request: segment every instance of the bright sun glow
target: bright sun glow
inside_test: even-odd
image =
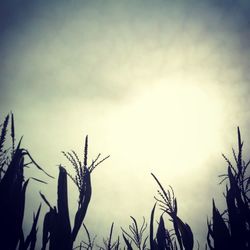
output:
[[[112,118],[110,122],[110,137],[114,140],[113,145],[117,145],[117,154],[120,154],[120,160],[133,165],[133,162],[128,163],[130,158],[135,162],[137,158],[144,158],[136,168],[147,168],[151,169],[159,167],[161,171],[171,166],[171,177],[180,176],[180,172],[202,167],[204,162],[212,151],[219,148],[219,134],[223,121],[223,116],[221,108],[221,101],[215,93],[208,89],[188,81],[188,77],[186,77],[186,81],[183,85],[177,75],[175,77],[165,80],[160,80],[154,85],[137,92],[130,98],[112,114]],[[167,159],[167,167],[162,159]]]

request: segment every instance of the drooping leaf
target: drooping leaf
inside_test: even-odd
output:
[[[31,161],[34,165],[36,168],[37,168],[49,177],[54,179],[54,177],[47,173],[42,167],[38,165],[34,159],[33,159],[28,150],[23,150],[23,155],[25,155],[29,157]]]

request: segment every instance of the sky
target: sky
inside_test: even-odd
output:
[[[249,108],[250,74],[250,3],[246,0],[200,0],[180,1],[158,0],[63,0],[59,1],[3,0],[0,4],[0,107],[1,121],[10,110],[14,113],[18,137],[24,135],[23,144],[30,152],[35,160],[47,171],[57,177],[59,163],[63,164],[70,173],[74,170],[60,152],[74,149],[82,156],[85,135],[89,135],[90,159],[99,153],[110,158],[97,168],[92,175],[93,194],[86,219],[86,225],[100,240],[108,234],[111,223],[115,221],[115,234],[120,233],[120,226],[127,228],[131,215],[142,221],[142,216],[149,217],[157,190],[157,186],[150,173],[154,173],[165,187],[172,186],[178,199],[179,214],[192,228],[196,239],[203,245],[206,235],[206,219],[211,216],[212,196],[219,207],[223,208],[223,186],[219,186],[218,175],[226,171],[226,165],[221,156],[222,152],[231,157],[231,148],[236,145],[236,127],[240,126],[245,144],[245,158],[249,153],[250,116]],[[27,211],[35,211],[41,201],[38,192],[42,191],[53,205],[56,201],[56,179],[52,180],[32,168],[27,170],[27,175],[41,178],[48,181],[48,185],[31,182],[28,192]],[[77,193],[73,183],[69,182],[71,214],[73,214],[77,201]],[[25,226],[29,227],[30,220],[28,212],[25,218]],[[43,204],[43,213],[48,209]]]

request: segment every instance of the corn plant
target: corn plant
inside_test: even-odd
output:
[[[41,192],[42,199],[50,210],[44,215],[42,239],[42,250],[45,250],[48,244],[50,250],[63,250],[82,249],[91,250],[95,249],[104,250],[115,250],[122,249],[119,237],[114,241],[113,236],[114,222],[111,226],[109,236],[103,240],[103,246],[95,245],[96,236],[91,239],[89,231],[83,223],[92,196],[91,173],[96,167],[110,156],[100,159],[101,153],[88,165],[88,136],[86,136],[84,148],[83,159],[80,159],[75,151],[62,152],[72,165],[76,175],[69,174],[63,166],[59,165],[59,172],[57,190],[57,205],[53,207]],[[34,177],[25,179],[25,168],[31,164],[47,175],[53,178],[36,163],[27,149],[21,147],[22,138],[16,144],[14,120],[13,113],[6,116],[0,127],[1,131],[0,140],[0,249],[12,250],[16,249],[23,250],[34,250],[36,247],[38,224],[41,208],[41,204],[33,215],[33,222],[29,233],[25,237],[22,228],[25,209],[26,191],[31,179],[45,184],[45,182]],[[224,155],[223,156],[227,164],[227,173],[219,176],[222,178],[221,183],[227,182],[225,195],[226,209],[222,214],[217,208],[214,199],[212,203],[212,220],[208,221],[207,248],[217,250],[232,250],[236,249],[243,250],[250,249],[250,200],[249,196],[250,186],[249,166],[250,160],[246,162],[242,159],[243,145],[239,128],[238,129],[238,145],[237,152],[233,149],[234,164]],[[194,245],[194,238],[190,226],[179,218],[177,214],[178,210],[176,198],[172,186],[166,191],[157,177],[151,174],[159,187],[158,194],[155,198],[156,202],[151,212],[149,227],[149,236],[145,235],[147,227],[144,217],[140,227],[135,218],[131,216],[132,222],[127,231],[121,228],[125,245],[124,249],[155,250],[192,250]],[[77,187],[78,193],[77,210],[74,217],[72,227],[69,213],[67,181],[69,177]],[[81,241],[79,246],[72,248],[81,226],[84,227],[87,237],[87,241]],[[155,228],[155,211],[157,204],[162,212]],[[166,215],[170,218],[173,228],[168,230],[165,225],[164,216]],[[10,145],[6,148],[9,124],[10,123]],[[29,163],[25,163],[28,159]]]
[[[233,165],[231,162],[224,154],[223,157],[227,163],[227,174],[221,175],[222,179],[221,183],[228,179],[226,187],[225,200],[226,198],[226,210],[222,215],[216,207],[214,200],[213,201],[212,216],[212,221],[208,221],[208,228],[207,243],[209,248],[217,250],[228,249],[236,249],[243,250],[250,249],[250,205],[249,192],[250,178],[248,168],[250,161],[246,162],[242,159],[243,145],[241,138],[240,129],[237,129],[238,139],[238,152],[237,154],[233,148],[233,157],[235,162]]]
[[[160,188],[158,191],[160,198],[154,197],[159,204],[160,209],[163,211],[163,214],[161,215],[155,239],[154,238],[153,226],[154,214],[155,209],[156,205],[154,207],[151,213],[150,230],[150,249],[154,250],[155,249],[170,250],[177,249],[184,250],[182,249],[189,250],[193,250],[194,240],[192,230],[188,224],[183,222],[177,215],[177,201],[174,194],[172,187],[166,191],[163,187],[160,182],[154,174],[151,174],[157,183]],[[169,215],[173,225],[173,233],[165,228],[163,217],[164,212]]]
[[[87,241],[83,240],[81,241],[79,246],[74,247],[73,250],[78,249],[87,250],[91,250],[95,249],[95,240],[97,236],[96,235],[92,238],[91,239],[90,233],[85,224],[83,222],[83,226],[87,235]]]
[[[57,207],[52,207],[43,194],[40,194],[42,198],[49,207],[49,212],[45,215],[43,227],[43,240],[42,249],[46,249],[46,246],[49,241],[49,249],[54,250],[54,249],[69,250],[73,249],[73,244],[75,240],[85,217],[87,210],[91,197],[92,191],[90,174],[99,164],[109,157],[109,156],[99,160],[100,154],[92,162],[88,167],[88,138],[87,135],[85,139],[84,156],[82,162],[74,151],[66,153],[62,152],[73,166],[75,170],[75,176],[68,174],[66,170],[63,166],[59,165],[59,171],[57,195]],[[79,195],[78,198],[78,208],[75,215],[73,227],[71,227],[68,204],[67,176],[69,176],[77,187]]]
[[[40,170],[41,170],[47,174],[33,159],[26,149],[21,148],[21,139],[16,147],[15,145],[15,139],[14,118],[12,113],[11,115],[11,138],[12,144],[10,148],[5,149],[4,143],[6,139],[9,119],[9,115],[7,115],[3,123],[0,138],[0,204],[0,245],[2,249],[16,249],[17,247],[21,250],[30,249],[35,249],[37,228],[37,225],[41,207],[40,205],[35,216],[34,214],[33,223],[30,232],[26,238],[24,236],[22,226],[25,207],[25,200],[26,192],[29,181],[29,179],[25,180],[24,175],[24,169],[28,164],[24,163],[26,157]],[[34,177],[33,179],[40,181]]]
[[[105,239],[103,239],[103,246],[97,246],[99,250],[119,250],[120,248],[120,244],[119,235],[117,239],[118,240],[112,241],[112,237],[114,224],[113,222],[110,229],[109,237],[108,237]]]
[[[132,243],[140,250],[145,250],[146,248],[148,236],[147,235],[144,239],[144,233],[147,227],[147,222],[146,224],[144,216],[143,218],[143,222],[140,228],[139,229],[138,224],[135,218],[131,216],[132,222],[131,226],[130,224],[129,227],[130,233],[129,233],[122,228],[121,229],[123,233],[123,238],[128,249],[133,249],[132,247]]]

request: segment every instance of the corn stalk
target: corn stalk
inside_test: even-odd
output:
[[[92,194],[91,177],[90,175],[94,168],[109,157],[106,157],[98,161],[100,154],[97,157],[89,167],[87,163],[88,145],[88,136],[85,139],[84,158],[82,162],[80,161],[78,156],[74,151],[67,153],[63,152],[63,153],[73,166],[76,173],[74,177],[67,173],[66,169],[62,166],[59,167],[59,172],[57,194],[57,207],[52,207],[47,200],[44,195],[40,194],[42,198],[49,207],[50,208],[49,212],[45,215],[43,227],[43,242],[42,249],[46,249],[47,242],[49,245],[49,249],[52,250],[60,249],[61,250],[72,250],[73,244],[75,240],[86,215],[88,207]],[[78,207],[74,219],[74,223],[72,229],[71,227],[68,204],[67,177],[69,176],[77,187],[79,192]]]
[[[153,177],[157,183],[160,188],[158,191],[160,198],[155,198],[157,202],[159,202],[160,209],[165,213],[169,215],[173,225],[173,231],[174,231],[173,235],[170,234],[170,230],[166,230],[164,223],[163,216],[161,216],[156,235],[156,237],[154,240],[153,231],[153,219],[155,207],[153,209],[151,214],[150,237],[150,245],[153,250],[159,249],[166,250],[173,250],[177,249],[184,250],[182,249],[188,250],[192,250],[194,245],[194,239],[192,231],[189,225],[181,220],[177,215],[177,201],[174,194],[172,187],[166,191],[156,176],[152,174]]]
[[[234,149],[232,150],[235,163],[235,166],[231,162],[224,154],[223,157],[226,161],[228,165],[227,174],[219,176],[223,178],[221,183],[228,179],[228,185],[226,185],[226,191],[225,195],[226,201],[226,209],[222,215],[216,207],[214,200],[213,203],[212,215],[213,213],[212,222],[208,221],[208,229],[207,242],[210,249],[220,250],[225,249],[236,249],[245,250],[250,248],[250,206],[249,191],[250,179],[248,169],[250,161],[246,162],[242,159],[243,145],[241,138],[240,129],[237,129],[238,141],[238,153],[236,154]]]
[[[26,165],[23,158],[28,157],[35,166],[46,173],[32,158],[26,149],[21,148],[21,139],[15,148],[15,141],[14,118],[12,113],[11,116],[11,133],[12,143],[11,151],[10,155],[7,148],[6,150],[4,146],[7,133],[9,115],[7,115],[3,124],[0,137],[0,202],[0,245],[2,249],[11,250],[17,248],[21,250],[31,249],[35,249],[37,228],[37,225],[41,207],[39,207],[37,212],[34,216],[33,223],[29,234],[25,240],[22,227],[25,208],[25,200],[26,192],[29,181],[29,179],[25,180],[24,175],[24,169]],[[39,181],[37,178],[32,178]]]

